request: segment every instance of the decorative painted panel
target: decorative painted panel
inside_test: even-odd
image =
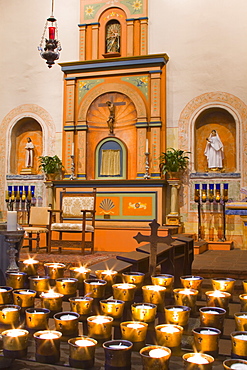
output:
[[[104,192],[106,193],[97,192],[96,209],[96,220],[109,219],[116,221],[151,221],[157,217],[157,192],[117,192],[112,193]]]
[[[78,83],[78,101],[79,105],[82,99],[88,91],[96,86],[101,83],[104,82],[104,79],[99,79],[95,80],[89,79],[91,80],[80,80]]]
[[[96,13],[99,9],[105,5],[104,3],[95,3],[97,4],[85,5],[84,8],[84,19],[87,20],[94,19]]]
[[[128,77],[123,77],[122,80],[128,82],[137,87],[138,87],[145,96],[147,99],[148,97],[148,87],[149,83],[148,76],[146,75],[142,76],[138,76]]]
[[[123,1],[119,1],[128,8],[130,12],[130,14],[142,14],[143,12],[143,0],[121,0]]]

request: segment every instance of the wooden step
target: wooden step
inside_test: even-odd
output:
[[[208,250],[229,250],[234,249],[234,245],[233,241],[207,241],[208,245]]]
[[[207,242],[203,240],[201,241],[195,241],[194,244],[194,255],[203,253],[208,250],[208,242]]]

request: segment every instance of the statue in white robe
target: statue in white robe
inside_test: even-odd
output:
[[[34,145],[30,137],[27,138],[27,143],[25,147],[26,152],[25,159],[25,167],[28,168],[32,168],[33,166],[33,153]]]
[[[216,130],[212,130],[211,134],[210,134],[209,138],[205,139],[207,140],[207,144],[204,153],[207,158],[208,166],[209,169],[221,169],[223,168],[224,150],[223,145],[219,136]]]

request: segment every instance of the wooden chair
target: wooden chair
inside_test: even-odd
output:
[[[80,246],[82,254],[85,254],[85,249],[89,249],[92,254],[94,251],[94,239],[95,225],[96,189],[93,189],[93,192],[71,193],[61,192],[61,210],[50,210],[51,215],[49,229],[50,230],[49,237],[48,249],[50,253],[52,247],[58,247],[60,254],[63,246],[71,248]],[[63,234],[69,234],[80,234],[80,240],[68,240],[63,238]],[[54,216],[55,214],[59,214],[59,222],[53,222]],[[58,232],[58,240],[53,238],[54,232]],[[88,240],[86,240],[86,233],[88,236]]]
[[[23,240],[28,240],[28,243],[27,248],[28,246],[30,253],[32,250],[32,243],[35,239],[36,243],[36,252],[39,252],[40,249],[44,249],[45,248],[47,252],[48,250],[49,234],[49,219],[50,219],[48,210],[50,210],[50,207],[30,207],[30,210],[28,216],[28,224],[27,226],[23,226],[24,231],[27,236],[23,238],[25,239]],[[40,247],[40,234],[42,234],[43,233],[47,234],[46,235],[46,246],[44,247]],[[25,249],[26,246],[21,247]]]

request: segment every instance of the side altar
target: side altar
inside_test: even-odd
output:
[[[158,179],[151,179],[149,180],[89,180],[85,181],[79,180],[73,180],[47,181],[46,184],[48,195],[48,202],[54,209],[59,209],[60,203],[61,192],[65,191],[70,193],[90,191],[95,187],[97,192],[96,211],[96,218],[95,249],[99,251],[126,251],[136,249],[136,242],[133,238],[137,231],[144,231],[149,229],[149,224],[154,218],[162,226],[165,222],[165,197],[166,181]],[[163,236],[167,235],[167,228],[161,226],[160,232]]]

